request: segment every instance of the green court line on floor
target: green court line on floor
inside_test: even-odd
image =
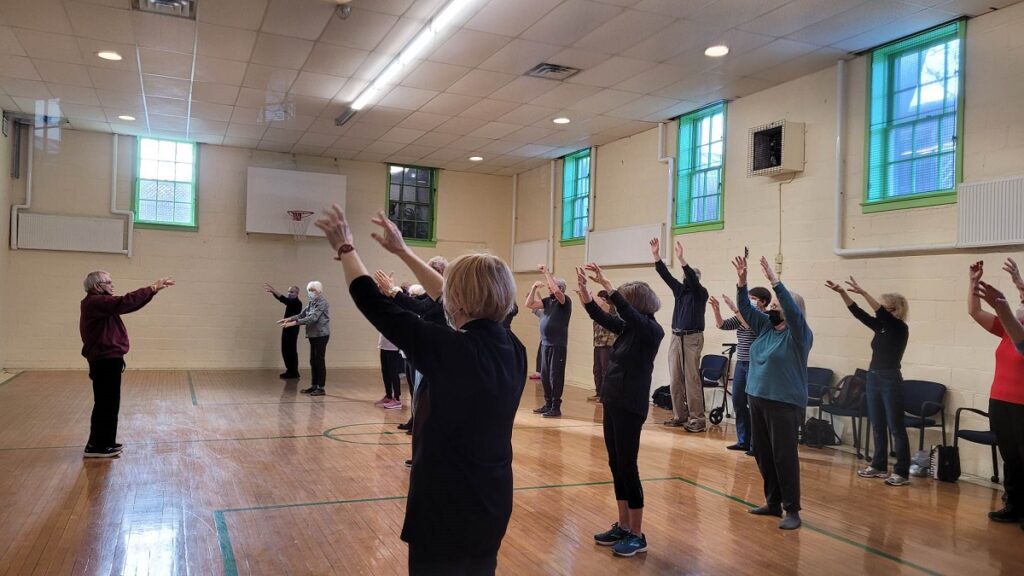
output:
[[[222,406],[235,406],[258,405],[302,404],[308,404],[313,405],[317,404],[342,403],[370,402],[367,400],[357,400],[353,399],[351,400],[320,400],[322,401],[310,400],[283,401],[271,402],[236,402],[214,403],[203,403],[201,407]]]
[[[198,406],[198,403],[196,391],[193,381],[192,376],[192,372],[190,371],[186,371],[191,398],[192,406]]]
[[[23,374],[24,374],[28,371],[23,371],[15,373],[10,377],[2,382],[0,382],[0,387],[2,387],[14,380]]]

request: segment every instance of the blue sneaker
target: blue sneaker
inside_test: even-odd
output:
[[[640,552],[646,552],[647,548],[646,540],[644,534],[638,535],[630,533],[628,535],[613,546],[613,552],[616,556],[631,557]]]
[[[617,522],[612,525],[611,530],[594,535],[594,540],[598,545],[607,546],[612,546],[620,541],[630,534],[627,530],[622,529]]]

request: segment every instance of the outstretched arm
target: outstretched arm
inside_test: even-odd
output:
[[[766,330],[771,328],[767,315],[754,308],[751,304],[747,289],[747,266],[746,257],[735,257],[732,263],[737,273],[737,298],[736,302],[740,313],[752,331],[758,334],[762,333]]]
[[[969,288],[967,300],[968,313],[981,327],[990,332],[994,332],[997,320],[996,316],[982,309],[981,304],[981,299],[978,293],[978,289],[983,273],[983,261],[977,261],[969,267]]]
[[[729,296],[723,294],[722,299],[734,315],[732,319],[726,320],[720,328],[724,329],[733,330],[739,329],[741,327],[750,330],[751,328],[744,319],[743,316],[737,306]]]
[[[541,273],[544,274],[546,284],[553,297],[561,304],[565,304],[565,296],[564,294],[555,281],[553,276],[547,266],[542,264],[538,268]]]
[[[862,296],[872,311],[877,311],[881,306],[878,301],[874,298],[858,284],[854,277],[850,276],[846,283],[850,291]]]
[[[721,315],[719,307],[719,301],[713,296],[709,296],[709,304],[711,305],[715,318],[716,326],[721,329],[723,325],[724,321]]]
[[[1018,291],[1019,300],[1024,304],[1024,278],[1022,278],[1021,273],[1015,261],[1011,258],[1007,258],[1006,262],[1004,263],[1003,270],[1009,273],[1014,284]]]
[[[976,291],[977,296],[985,300],[996,312],[999,321],[1012,342],[1020,349],[1024,344],[1024,327],[1014,314],[1004,294],[996,288],[982,281],[979,281]]]
[[[398,256],[413,273],[428,295],[435,301],[441,298],[443,287],[443,277],[407,247],[396,225],[381,211],[371,221],[382,228],[380,233],[375,232],[370,235],[388,251]]]
[[[863,324],[872,330],[876,330],[881,326],[877,318],[867,313],[858,306],[847,293],[847,291],[840,285],[831,281],[826,281],[826,286],[840,295],[851,314]]]

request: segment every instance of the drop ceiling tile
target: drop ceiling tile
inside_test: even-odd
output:
[[[334,135],[305,132],[298,142],[299,145],[326,147],[331,147],[338,138],[338,137]]]
[[[519,75],[525,73],[538,64],[563,50],[559,45],[539,43],[520,39],[514,39],[478,66],[483,69]]]
[[[609,89],[605,89],[568,107],[571,110],[593,114],[602,114],[608,111],[625,105],[630,102],[639,98],[638,94]]]
[[[291,153],[300,155],[313,156],[317,157],[322,155],[327,150],[327,146],[321,146],[305,145],[300,143],[296,145],[291,149]]]
[[[196,29],[196,23],[191,20],[135,11],[131,12],[131,20],[134,33],[134,40],[139,46],[162,50],[191,54],[195,49]],[[238,30],[233,27],[228,30]]]
[[[762,47],[755,51],[739,55],[735,59],[723,61],[715,70],[734,76],[748,76],[772,67],[802,55],[819,50],[817,46],[780,38]]]
[[[503,154],[522,146],[522,144],[520,143],[501,140],[502,141],[496,140],[480,149],[481,152],[488,154]]]
[[[19,0],[4,2],[2,12],[5,24],[15,27],[46,31],[63,34],[72,34],[72,29],[64,7],[60,0]]]
[[[192,93],[192,99],[198,101],[231,105],[235,103],[238,97],[239,89],[238,85],[231,85],[208,82],[197,82],[193,82]]]
[[[296,115],[315,117],[324,112],[330,100],[323,98],[293,93],[289,93],[283,101],[293,108]]]
[[[63,102],[85,105],[100,106],[100,102],[93,88],[75,85],[48,83],[47,86],[53,97]]]
[[[47,82],[63,84],[84,87],[93,87],[92,81],[85,66],[81,65],[43,60],[34,60],[35,67],[41,79]]]
[[[488,2],[465,24],[464,28],[508,36],[517,36],[551,11],[562,0],[518,0],[514,2]]]
[[[197,133],[193,131],[189,131],[189,137],[199,143],[215,145],[222,145],[224,137],[216,134],[211,134]]]
[[[793,40],[819,45],[833,44],[871,30],[909,15],[923,10],[922,6],[894,0],[878,0],[863,4],[851,10],[832,16],[791,33],[787,37]]]
[[[831,48],[823,48],[787,61],[779,65],[755,72],[751,76],[758,79],[767,80],[775,84],[782,83],[807,75],[832,66],[841,58],[847,57],[846,51]]]
[[[732,28],[752,20],[791,1],[792,0],[720,0],[692,13],[686,18],[721,29]]]
[[[0,76],[4,76],[29,80],[41,80],[40,76],[37,72],[31,61],[28,57],[8,55],[0,55]]]
[[[332,17],[320,37],[320,41],[367,51],[373,50],[381,41],[398,20],[396,16],[365,10],[353,9],[347,19]]]
[[[354,122],[345,133],[345,138],[364,138],[376,140],[389,131],[392,127],[378,124],[370,124],[363,122]]]
[[[385,66],[389,64],[392,59],[392,55],[375,52],[370,52],[351,77],[367,80],[372,80],[384,70]]]
[[[193,59],[192,55],[144,48],[139,48],[139,54],[142,65],[142,71],[147,74],[187,79],[192,78],[192,69]]]
[[[354,159],[358,161],[377,163],[383,163],[388,160],[389,154],[378,153],[374,152],[364,151],[356,155]]]
[[[303,68],[308,71],[342,77],[349,77],[353,75],[368,56],[370,52],[351,48],[316,42]]]
[[[547,14],[522,34],[525,39],[553,44],[570,45],[597,29],[622,12],[621,7],[584,0],[568,0]]]
[[[490,121],[502,116],[515,109],[519,106],[516,102],[488,99],[484,99],[461,112],[459,116]]]
[[[612,53],[620,53],[645,40],[671,24],[673,20],[662,15],[632,10],[627,10],[608,21],[573,44],[574,47],[596,51]]]
[[[146,112],[141,104],[137,107],[124,107],[114,108],[104,107],[103,110],[107,118],[107,121],[113,124],[118,124],[122,126],[139,126],[144,127],[146,122]],[[127,115],[135,117],[136,121],[126,121],[119,118],[122,115]]]
[[[82,63],[91,67],[125,71],[138,71],[138,62],[135,56],[136,47],[132,45],[114,43],[84,38],[76,38]],[[119,61],[112,61],[99,58],[96,53],[105,50],[113,51],[122,55],[123,59]]]
[[[297,143],[303,134],[303,130],[290,129],[274,128],[273,127],[267,129],[263,136],[262,140],[265,141],[288,143],[293,144]]]
[[[274,91],[248,88],[241,88],[235,103],[237,107],[258,108],[262,109],[267,104],[280,104],[284,99],[287,93]]]
[[[422,107],[419,111],[450,116],[455,116],[481,100],[482,98],[449,93],[445,92],[440,94]]]
[[[647,12],[652,12],[676,18],[686,18],[702,8],[715,2],[717,0],[689,0],[685,1],[673,0],[641,0],[632,6],[634,9]]]
[[[152,130],[164,130],[185,132],[186,128],[186,117],[168,116],[154,113],[150,108],[149,121],[149,125]]]
[[[395,126],[410,115],[412,112],[406,109],[392,108],[378,105],[358,112],[356,117],[356,121],[361,123],[372,124],[387,127]]]
[[[191,117],[199,119],[226,122],[230,120],[233,112],[233,106],[227,105],[193,101],[190,108]]]
[[[643,120],[653,114],[670,107],[679,104],[679,101],[670,99],[653,96],[644,96],[626,105],[608,112],[607,115],[614,117],[625,118],[632,120]]]
[[[217,0],[213,1],[203,1],[201,9],[196,12],[199,21],[218,25],[229,26],[251,30],[258,30],[263,20],[268,1],[264,0]]]
[[[60,110],[57,106],[48,107],[48,100],[49,96],[39,98],[27,97],[22,97],[12,96],[11,98],[15,103],[15,111],[19,110],[26,113],[33,114],[38,113],[49,107],[55,110]]]
[[[381,136],[379,140],[390,142],[396,142],[406,144],[412,143],[427,132],[423,130],[411,129],[396,127],[390,130]]]
[[[449,93],[471,96],[486,97],[517,79],[514,75],[476,69],[469,73],[450,87],[448,90]]]
[[[247,66],[245,62],[221,59],[204,56],[197,56],[195,63],[195,74],[194,81],[199,82],[209,82],[239,86],[242,83]]]
[[[67,2],[65,8],[76,36],[123,43],[134,43],[134,33],[132,27],[129,10],[92,5],[88,5],[78,2]]]
[[[189,99],[190,82],[188,80],[148,74],[143,74],[143,85],[146,96],[155,96],[182,99]]]
[[[377,140],[374,139],[352,136],[347,133],[338,138],[333,146],[336,149],[361,151]]]
[[[437,147],[417,145],[413,144],[404,147],[398,151],[398,154],[403,157],[408,157],[416,159],[421,159],[437,151]]]
[[[461,66],[476,67],[511,41],[511,38],[467,29],[460,29],[453,34],[440,46],[433,51],[428,58],[432,61]]]
[[[428,132],[415,141],[413,144],[434,147],[443,147],[458,139],[460,136],[456,134],[448,134],[436,132]]]
[[[629,78],[612,87],[618,90],[641,93],[650,93],[670,85],[686,78],[690,73],[680,68],[666,64],[660,64],[652,68]]]
[[[357,151],[334,148],[328,148],[322,155],[326,157],[331,157],[337,160],[355,160],[356,156],[361,152]]]
[[[471,136],[463,136],[448,145],[448,148],[455,150],[470,151],[476,151],[484,147],[493,142],[491,139]]]
[[[419,111],[413,113],[409,116],[400,122],[397,126],[401,128],[428,131],[433,129],[451,118],[445,115],[440,115]]]
[[[462,117],[455,117],[434,129],[435,132],[463,135],[466,135],[486,125],[488,121]]]
[[[739,26],[741,30],[778,37],[785,36],[791,33],[846,11],[857,8],[865,4],[867,0],[794,0]]]
[[[259,139],[253,138],[231,137],[225,137],[223,140],[223,145],[228,146],[249,149],[256,149],[259,143]]]
[[[424,157],[424,160],[430,163],[441,163],[465,157],[465,152],[461,150],[447,149],[440,149]]]
[[[15,30],[8,26],[0,26],[0,54],[5,54],[23,56],[28,55],[15,34]],[[55,34],[50,35],[56,38],[64,38],[72,45],[72,54],[77,55],[77,45],[72,38]],[[33,31],[25,30],[19,30],[19,33],[30,33]]]
[[[928,9],[905,16],[878,26],[868,31],[832,44],[833,47],[851,52],[857,52],[880,45],[917,31],[923,30],[953,19],[955,14],[941,10]]]
[[[143,100],[141,94],[134,92],[123,92],[100,89],[96,89],[96,93],[100,102],[104,107],[137,110],[143,108]],[[141,116],[136,117],[141,118]]]
[[[467,136],[492,139],[499,139],[506,135],[516,131],[523,127],[519,125],[497,122],[490,122],[472,132]]]
[[[228,124],[227,122],[203,119],[193,117],[189,122],[188,129],[190,133],[197,133],[224,137]]]
[[[64,116],[100,122],[107,122],[106,116],[102,109],[98,106],[91,106],[68,103],[63,103],[60,108]]]
[[[407,74],[403,77],[400,83],[403,86],[428,90],[441,91],[447,90],[451,85],[471,70],[470,68],[428,61],[421,61]]]
[[[344,85],[347,79],[333,76],[304,71],[298,75],[290,90],[296,94],[311,96],[328,99],[333,98],[341,89]]]
[[[105,133],[111,133],[110,125],[105,122],[101,122],[73,117],[67,117],[72,129],[94,132]]]
[[[16,51],[4,51],[4,53],[26,55],[34,59],[40,59],[79,64],[83,62],[78,42],[74,37],[46,32],[23,29],[6,29],[11,31],[11,39],[7,42],[13,42]]]
[[[702,107],[705,103],[692,101],[676,101],[678,103],[656,112],[643,119],[644,121],[653,122],[661,122],[669,120],[698,109]]]
[[[257,37],[250,62],[275,67],[296,70],[302,68],[313,47],[313,42],[309,40],[269,34],[260,32]]]
[[[144,136],[149,134],[144,122],[140,123],[139,121],[131,122],[127,122],[120,120],[113,116],[114,121],[110,123],[111,131],[120,135],[131,135]]]
[[[129,71],[123,71],[101,68],[90,67],[87,70],[94,86],[100,87],[110,90],[128,92],[141,92],[142,88],[138,73]]]
[[[242,85],[247,88],[259,89],[280,92],[286,92],[291,86],[298,74],[297,70],[278,68],[249,63]]]
[[[246,61],[250,59],[257,36],[256,32],[199,22],[198,27],[198,54],[202,56],[208,56],[233,60]]]
[[[263,22],[262,30],[269,33],[311,40],[317,39],[325,29],[325,23],[339,19],[333,16],[334,8],[334,2],[303,2],[297,6],[294,0],[271,0]]]
[[[285,110],[289,110],[284,116],[284,118],[279,120],[277,114],[271,114],[266,116],[272,120],[267,123],[269,129],[277,129],[296,130],[300,132],[304,132],[315,122],[317,117],[294,114],[285,106]],[[274,107],[268,107],[272,110]]]
[[[292,142],[282,142],[263,139],[257,146],[256,149],[269,152],[289,153],[294,145]]]
[[[2,94],[0,94],[0,110],[19,111],[20,109],[16,102],[10,97]]]
[[[403,86],[397,86],[379,101],[378,105],[409,110],[417,110],[438,95],[438,91],[425,90]]]
[[[579,49],[580,48],[567,48],[548,59],[549,63],[576,68],[580,70],[588,70],[611,58],[611,55],[605,53]]]
[[[621,57],[614,57],[593,68],[581,72],[567,79],[568,83],[589,85],[607,88],[655,66],[654,62]]]
[[[599,87],[565,83],[562,83],[554,89],[535,99],[531,103],[538,106],[542,106],[552,108],[567,108],[601,91]]]
[[[406,144],[399,142],[394,142],[379,140],[365,147],[364,151],[370,153],[384,154],[389,155],[397,152],[406,146]]]
[[[642,41],[623,53],[623,56],[656,62],[662,62],[685,51],[694,49],[701,44],[709,42],[708,38],[714,35],[720,34],[722,30],[689,20],[678,20],[659,32]],[[701,46],[702,53],[706,46]]]
[[[503,141],[515,143],[522,145],[523,144],[536,143],[543,139],[555,134],[555,130],[534,126],[528,126],[502,137]]]
[[[374,49],[374,51],[391,55],[398,54],[404,47],[410,43],[417,33],[424,28],[427,22],[408,18],[400,18],[391,28]]]
[[[257,140],[261,138],[267,129],[266,125],[260,124],[244,124],[232,122],[227,126],[226,135],[230,137],[253,139]]]
[[[526,104],[521,106],[495,119],[498,121],[512,124],[527,125],[532,124],[544,118],[548,118],[557,113],[558,109]]]
[[[146,108],[150,114],[158,114],[183,117],[187,116],[188,102],[183,99],[164,98],[147,95],[145,99],[146,104]]]
[[[336,138],[346,133],[350,125],[338,126],[335,123],[336,115],[324,113],[317,117],[307,130],[307,133],[312,133],[324,135],[330,135]]]
[[[526,157],[531,157],[540,156],[549,152],[553,151],[556,147],[534,144],[528,144],[530,145],[525,145],[507,153],[510,155]]]

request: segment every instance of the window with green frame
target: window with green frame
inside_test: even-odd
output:
[[[726,104],[721,102],[679,117],[679,137],[676,201],[675,227],[691,229],[720,229],[723,221],[722,205],[725,153]]]
[[[404,238],[431,242],[435,240],[435,211],[437,172],[434,168],[394,165],[389,165],[389,191],[388,216],[399,228]]]
[[[139,137],[136,158],[136,180],[134,204],[135,222],[144,225],[155,225],[188,228],[196,228],[196,143],[143,137]]]
[[[963,108],[963,81],[962,66],[964,22],[959,20],[875,49],[871,55],[869,86],[869,107],[864,208],[866,212],[955,202],[957,185],[961,178],[961,148],[958,137],[962,130]]]
[[[590,166],[590,149],[584,149],[563,158],[562,223],[561,242],[568,243],[584,240],[589,224]]]

